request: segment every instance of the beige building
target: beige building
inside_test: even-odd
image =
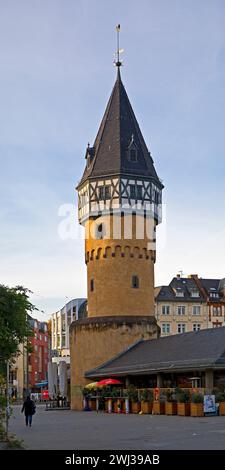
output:
[[[14,363],[10,366],[9,383],[10,395],[18,399],[22,399],[27,388],[27,375],[29,372],[29,366],[27,362],[28,360],[28,356],[26,348],[22,343],[19,347],[19,354],[14,361]]]
[[[213,328],[221,326],[225,326],[225,307],[224,280],[206,279],[199,278],[197,275],[191,275],[186,278],[177,275],[168,286],[163,286],[155,289],[155,313],[157,322],[161,329],[161,336],[183,333],[193,331],[197,331],[208,328]]]

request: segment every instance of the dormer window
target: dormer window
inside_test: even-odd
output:
[[[137,152],[136,148],[133,148],[129,150],[130,161],[132,162],[136,162],[137,160]]]
[[[210,290],[209,294],[210,298],[219,298],[219,294],[217,290],[215,289],[217,288],[211,287]]]
[[[178,297],[184,297],[184,293],[182,292],[178,292],[177,290],[175,294],[177,298]]]
[[[192,298],[196,298],[200,296],[199,293],[200,292],[196,290],[192,290],[191,292],[191,296]]]
[[[131,141],[128,147],[128,160],[131,162],[136,162],[138,161],[137,148],[136,143],[135,143],[133,134],[132,133]]]
[[[219,293],[215,292],[210,292],[210,297],[213,298],[219,298]]]
[[[94,147],[90,147],[90,146],[89,142],[87,148],[86,152],[86,156],[85,157],[87,161],[87,168],[89,168],[92,162],[94,155]]]
[[[179,287],[178,287],[174,289],[175,295],[177,297],[184,297],[184,291]]]

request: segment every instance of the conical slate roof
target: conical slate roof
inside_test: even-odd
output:
[[[89,178],[95,178],[117,174],[121,174],[141,177],[154,178],[156,183],[161,187],[164,187],[159,180],[153,164],[153,161],[146,145],[134,113],[125,89],[121,79],[119,67],[117,78],[96,138],[93,147],[87,149],[87,154],[91,155],[91,163],[85,169],[81,182]],[[132,161],[128,158],[129,146],[134,145],[137,153],[137,161]]]

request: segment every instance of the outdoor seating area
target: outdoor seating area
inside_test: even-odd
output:
[[[70,403],[67,399],[59,397],[58,399],[52,399],[46,400],[46,411],[55,410],[63,410],[70,409]]]
[[[84,404],[83,411],[91,411],[111,413],[126,413],[164,415],[174,415],[183,416],[202,417],[212,415],[225,415],[225,393],[223,387],[213,390],[211,395],[206,394],[205,388],[152,388],[139,389],[131,385],[125,389],[120,386],[102,385],[98,382],[89,383],[83,390]]]

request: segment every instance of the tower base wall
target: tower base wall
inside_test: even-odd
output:
[[[127,348],[137,341],[142,340],[159,338],[160,330],[154,317],[148,316],[143,317],[141,316],[120,316],[116,317],[93,317],[73,322],[70,327],[70,341],[71,363],[71,410],[83,410],[83,395],[82,391],[85,385],[92,381],[85,377],[85,373],[99,366]]]

